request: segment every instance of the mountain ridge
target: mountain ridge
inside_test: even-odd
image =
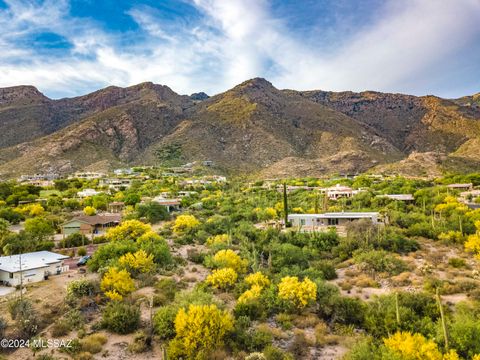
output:
[[[232,173],[245,173],[266,176],[318,175],[329,173],[366,171],[415,172],[409,161],[418,162],[419,154],[442,154],[434,157],[427,155],[430,170],[422,169],[421,173],[445,171],[447,162],[465,164],[465,170],[480,163],[480,107],[476,106],[477,94],[457,99],[444,99],[430,95],[421,97],[410,95],[375,92],[345,92],[280,90],[261,77],[246,81],[220,94],[209,96],[204,93],[180,96],[167,86],[147,82],[124,88],[112,86],[78,97],[51,100],[33,86],[20,86],[0,89],[0,172],[6,177],[27,173],[46,171],[66,172],[97,167],[106,170],[115,166],[158,163],[158,153],[175,147],[179,148],[178,161],[213,160],[219,169]]]

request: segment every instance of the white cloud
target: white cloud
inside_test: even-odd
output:
[[[127,46],[122,44],[117,37],[102,29],[94,22],[69,16],[69,6],[67,1],[48,0],[41,3],[26,0],[16,1],[9,0],[7,10],[0,10],[0,80],[0,86],[32,84],[51,95],[70,95],[82,93],[107,85],[127,86],[146,80],[168,85],[178,92],[187,93],[198,91],[219,92],[255,76],[264,76],[280,88],[346,90],[362,90],[367,89],[421,93],[434,92],[440,86],[434,68],[447,72],[454,66],[456,53],[477,42],[480,37],[480,2],[476,0],[440,1],[434,0],[406,0],[401,2],[390,0],[378,20],[328,53],[308,45],[289,31],[281,19],[272,18],[267,0],[192,0],[191,4],[203,14],[202,18],[194,23],[165,24],[149,7],[134,7],[128,13],[144,31],[140,41]],[[67,39],[73,46],[69,53],[59,58],[47,56],[21,41],[25,36],[44,31],[53,32]],[[452,79],[453,83],[461,89],[461,79]],[[444,73],[441,78],[444,83],[450,80]]]

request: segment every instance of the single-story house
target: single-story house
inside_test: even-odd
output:
[[[59,274],[68,270],[69,269],[68,265],[64,265],[64,260],[70,257],[63,255],[48,251],[40,251],[34,252],[0,257],[0,283],[4,285],[15,286],[19,285],[23,280],[23,284],[41,281],[45,279],[49,276]]]
[[[163,198],[162,196],[158,196],[154,198],[151,201],[156,203],[165,207],[166,208],[168,212],[179,211],[181,203],[180,199],[171,199]]]
[[[335,226],[343,226],[353,221],[364,219],[369,219],[375,224],[380,224],[382,223],[379,212],[329,212],[331,213],[313,214],[289,214],[288,217],[289,222],[294,226],[298,227],[302,227],[315,229],[316,227]]]
[[[178,196],[182,198],[185,197],[196,195],[199,194],[195,191],[179,191],[178,194]]]
[[[447,188],[457,190],[472,190],[473,188],[473,184],[471,183],[457,183],[455,184],[451,184],[447,185]]]
[[[77,216],[66,222],[61,225],[63,237],[70,235],[74,233],[80,233],[85,235],[90,234],[95,234],[104,229],[117,226],[121,223],[121,213],[112,213],[110,214],[99,214],[91,216],[83,215]]]
[[[342,197],[350,198],[351,197],[361,192],[363,190],[355,190],[347,186],[343,186],[339,184],[335,184],[337,185],[331,187],[325,188],[321,188],[319,192],[326,193],[327,197],[332,200],[336,200]]]
[[[378,197],[385,197],[394,200],[407,202],[413,202],[414,200],[414,198],[412,194],[386,194],[382,195],[378,195]]]
[[[132,183],[132,179],[130,178],[104,178],[99,181],[99,186],[103,187],[107,187],[112,190],[119,191],[126,189],[130,187]]]
[[[82,198],[94,196],[99,194],[103,192],[99,191],[97,191],[93,189],[88,189],[90,188],[77,192],[77,196],[81,197]]]
[[[125,203],[120,201],[117,201],[109,203],[107,207],[109,212],[114,213],[121,213],[125,206]]]

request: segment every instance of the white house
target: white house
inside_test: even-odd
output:
[[[353,196],[363,191],[361,190],[355,190],[347,186],[343,186],[339,184],[335,184],[337,185],[327,188],[323,188],[319,190],[323,193],[326,193],[328,198],[332,200],[336,200],[342,197],[344,197],[348,198]]]
[[[382,195],[377,195],[377,197],[383,197],[388,198],[394,200],[408,202],[412,202],[415,200],[412,194],[386,194]]]
[[[309,229],[313,230],[318,227],[339,226],[343,226],[350,222],[362,219],[370,219],[375,224],[380,224],[382,223],[379,212],[329,212],[331,213],[313,214],[289,214],[288,219],[291,224],[296,227],[304,228],[305,230]]]
[[[99,194],[103,192],[101,192],[93,189],[88,188],[81,191],[77,192],[77,195],[82,198],[94,196]]]
[[[181,203],[180,199],[175,199],[165,198],[161,196],[158,196],[154,198],[153,197],[152,202],[153,202],[163,206],[167,209],[168,212],[179,211]]]
[[[77,172],[67,178],[72,179],[76,179],[74,178],[91,180],[94,179],[99,179],[107,175],[103,173],[91,172]]]
[[[16,286],[20,284],[23,277],[23,284],[27,284],[44,280],[47,276],[59,274],[66,271],[69,269],[68,265],[64,265],[64,260],[70,257],[63,255],[48,251],[39,251],[36,252],[0,257],[0,283],[4,285]]]

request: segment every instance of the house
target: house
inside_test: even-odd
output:
[[[455,190],[462,190],[466,191],[474,189],[473,188],[473,184],[471,183],[458,183],[456,184],[451,184],[447,185],[447,188]]]
[[[73,218],[65,223],[61,224],[62,232],[63,236],[65,237],[74,233],[80,233],[85,235],[90,234],[97,234],[101,231],[103,231],[108,228],[118,226],[121,221],[121,213],[113,213],[111,214],[98,214],[93,216],[81,215]]]
[[[315,230],[318,228],[332,226],[344,226],[350,222],[362,219],[367,219],[371,220],[373,224],[380,224],[382,223],[380,215],[378,212],[329,212],[331,213],[313,214],[288,214],[288,220],[293,226],[302,228],[305,230]]]
[[[208,167],[210,167],[214,165],[214,162],[211,160],[206,160],[202,162],[202,165]]]
[[[44,174],[25,175],[21,175],[19,179],[17,180],[20,182],[25,182],[44,181],[52,181],[59,178],[59,175],[55,173],[48,173]]]
[[[165,198],[161,196],[158,196],[154,198],[153,197],[152,202],[156,203],[165,207],[169,213],[173,211],[179,211],[181,203],[180,199],[171,199]]]
[[[94,196],[99,194],[103,192],[99,191],[97,191],[93,189],[88,188],[81,191],[77,192],[77,196],[81,197],[82,198]]]
[[[28,283],[38,282],[44,280],[49,276],[59,274],[69,270],[68,265],[64,265],[64,260],[70,257],[63,255],[48,251],[39,251],[36,252],[0,257],[0,282],[2,285],[15,286]]]
[[[327,188],[323,188],[319,190],[323,193],[326,193],[327,197],[331,200],[337,200],[342,197],[344,197],[348,198],[353,196],[361,192],[363,190],[354,190],[351,188],[347,186],[343,186],[339,184],[336,184],[335,186]]]
[[[179,190],[178,195],[181,198],[191,196],[193,196],[199,194],[195,191],[180,191]]]
[[[383,197],[388,198],[394,200],[407,202],[413,202],[414,200],[414,198],[412,194],[385,194],[383,195],[377,195],[377,197]]]
[[[81,179],[91,180],[94,179],[99,179],[105,176],[106,176],[106,174],[97,172],[77,172],[67,178],[72,179],[76,179],[74,178]]]
[[[130,187],[132,182],[132,179],[128,178],[104,178],[106,179],[101,179],[99,182],[99,186],[102,187],[107,187],[112,190],[119,191],[126,189]]]
[[[125,206],[125,203],[120,201],[114,201],[116,202],[112,202],[107,205],[107,208],[110,213],[121,213],[123,210]]]
[[[114,170],[114,174],[118,176],[121,175],[130,175],[134,174],[134,170],[131,168],[119,168]]]

